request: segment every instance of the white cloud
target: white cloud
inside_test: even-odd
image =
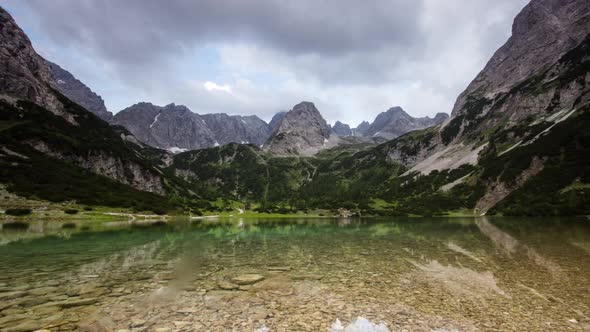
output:
[[[203,86],[206,90],[211,92],[216,91],[224,91],[228,93],[231,93],[231,89],[229,85],[218,85],[217,83],[210,81],[206,81],[203,85]]]

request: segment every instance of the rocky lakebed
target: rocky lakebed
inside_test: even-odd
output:
[[[536,221],[485,218],[357,220],[254,220],[159,224],[150,226],[82,227],[39,231],[39,225],[25,229],[3,228],[0,237],[0,331],[250,331],[539,331],[543,330],[582,331],[590,328],[590,225],[586,220],[562,219],[544,221],[543,227],[533,227]]]

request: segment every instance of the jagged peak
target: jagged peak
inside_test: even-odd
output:
[[[388,113],[403,113],[407,114],[401,106],[395,106],[390,108],[385,112]]]

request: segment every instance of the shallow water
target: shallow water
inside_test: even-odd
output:
[[[174,221],[164,225],[131,225],[127,223],[88,223],[65,229],[60,222],[31,222],[28,228],[3,228],[0,232],[0,329],[4,331],[49,330],[128,331],[342,331],[356,327],[378,331],[448,331],[503,330],[528,331],[551,330],[584,330],[590,328],[590,220],[582,218],[531,219],[487,218],[406,218],[355,220],[309,219],[260,220],[235,218],[231,220]],[[242,285],[233,278],[254,273],[252,284]]]

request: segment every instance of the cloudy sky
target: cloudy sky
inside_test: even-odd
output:
[[[31,39],[35,48],[41,55],[65,68],[103,97],[109,110],[115,112],[142,100],[162,105],[173,102],[186,105],[196,113],[225,112],[231,114],[255,114],[268,121],[276,111],[288,110],[301,100],[313,101],[329,123],[339,120],[355,125],[364,120],[373,120],[378,113],[398,104],[415,117],[450,111],[457,96],[483,67],[492,54],[509,37],[513,18],[529,0],[321,0],[243,0],[0,0],[0,5],[8,10]]]

